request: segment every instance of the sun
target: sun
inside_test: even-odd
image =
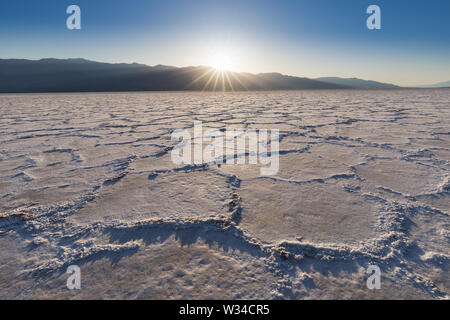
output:
[[[222,50],[214,52],[211,56],[211,57],[209,65],[217,70],[222,71],[232,71],[234,68],[234,62],[232,56],[229,51],[223,50]]]
[[[232,65],[230,57],[227,54],[223,53],[216,53],[212,58],[210,63],[212,67],[218,70],[223,71],[228,70],[232,68]]]

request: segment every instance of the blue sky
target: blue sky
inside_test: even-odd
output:
[[[47,57],[65,58],[78,57],[107,62],[137,62],[151,65],[162,64],[179,66],[208,65],[218,56],[225,56],[231,68],[236,71],[259,72],[279,72],[292,75],[312,77],[328,76],[357,77],[406,85],[419,85],[450,80],[450,1],[446,0],[298,0],[294,1],[244,0],[217,1],[213,0],[70,0],[2,0],[0,4],[0,57],[37,59]],[[82,15],[82,30],[66,30],[66,8],[72,4],[80,5]],[[381,7],[382,30],[368,30],[366,26],[366,9],[371,3]]]

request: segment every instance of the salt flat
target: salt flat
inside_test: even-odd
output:
[[[213,299],[287,299],[404,298],[448,299],[450,295],[450,89],[399,90],[338,90],[214,93],[185,92],[154,93],[0,95],[0,298]],[[195,120],[202,120],[204,128],[235,129],[280,129],[279,172],[273,176],[261,176],[257,165],[176,165],[171,160],[171,151],[176,143],[170,136],[175,129],[192,128]],[[378,264],[382,273],[381,290],[369,290],[366,286],[368,264]],[[80,265],[82,289],[71,291],[66,288],[67,266]]]

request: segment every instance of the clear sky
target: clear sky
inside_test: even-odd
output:
[[[404,85],[422,85],[450,80],[450,1],[444,0],[235,0],[220,1],[207,0],[0,0],[0,58],[17,58],[38,59],[46,57],[64,58],[77,57],[106,62],[137,62],[151,65],[162,64],[178,66],[207,65],[217,63],[217,59],[226,61],[226,66],[234,71],[261,72],[278,72],[291,75],[311,77],[331,76],[356,77]],[[82,29],[70,31],[66,27],[66,8],[72,4],[80,5],[82,17]],[[366,26],[366,9],[371,3],[381,7],[381,30],[368,30]]]

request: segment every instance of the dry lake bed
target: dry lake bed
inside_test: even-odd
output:
[[[212,93],[189,92],[151,93],[0,95],[0,299],[319,299],[449,299],[450,292],[450,89],[336,90]],[[204,129],[279,129],[279,172],[272,176],[262,176],[256,165],[178,165],[171,160],[171,152],[177,143],[170,138],[174,130],[193,127],[194,121],[202,121]],[[81,290],[68,290],[66,269],[72,265],[80,266]],[[371,290],[366,286],[368,265],[377,265],[381,271],[380,290]]]

